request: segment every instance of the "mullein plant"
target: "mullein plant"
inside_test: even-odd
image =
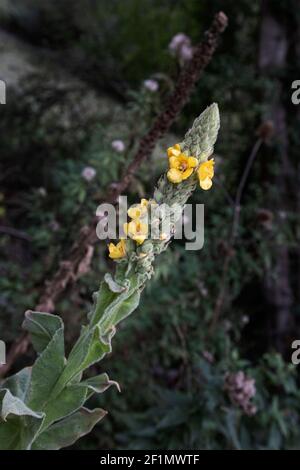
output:
[[[157,255],[167,248],[171,237],[160,230],[160,236],[150,239],[151,225],[159,229],[163,227],[165,212],[161,207],[167,207],[172,233],[189,197],[198,185],[205,190],[211,188],[214,171],[214,163],[211,157],[219,128],[219,113],[217,104],[212,104],[197,118],[181,143],[175,145],[167,150],[169,168],[159,180],[152,199],[143,199],[140,204],[132,207],[128,210],[129,221],[124,227],[125,236],[117,244],[109,243],[109,256],[116,261],[115,275],[106,274],[98,292],[94,294],[94,305],[88,316],[87,324],[83,326],[79,337],[66,359],[64,340],[64,324],[59,316],[46,313],[30,311],[26,312],[23,326],[29,333],[38,357],[33,366],[25,368],[2,382],[0,389],[0,449],[24,450],[56,450],[73,444],[77,439],[86,434],[106,415],[106,411],[100,408],[88,409],[84,405],[93,394],[102,393],[113,385],[119,388],[117,382],[111,381],[106,373],[90,378],[84,378],[82,373],[112,351],[112,339],[116,332],[116,326],[136,309],[140,302],[141,293],[153,273],[153,263]],[[151,210],[151,221],[146,217]]]

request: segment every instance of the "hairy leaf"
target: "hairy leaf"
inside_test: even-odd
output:
[[[91,411],[85,408],[81,408],[81,410],[59,422],[51,426],[48,430],[41,434],[32,447],[35,450],[57,450],[73,444],[76,440],[90,432],[97,422],[98,422],[108,413],[102,409],[95,409]]]

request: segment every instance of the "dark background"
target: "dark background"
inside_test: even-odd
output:
[[[205,246],[200,252],[185,251],[184,244],[176,241],[157,263],[155,276],[144,293],[139,310],[121,325],[113,344],[113,353],[98,367],[120,383],[123,393],[110,390],[96,401],[110,413],[91,433],[76,444],[76,448],[93,449],[241,449],[279,449],[300,448],[300,409],[297,368],[291,364],[292,342],[299,337],[299,289],[300,285],[299,214],[300,199],[299,134],[300,106],[292,104],[292,82],[300,78],[300,6],[297,0],[226,0],[98,0],[58,1],[17,0],[0,2],[0,77],[7,83],[7,104],[1,106],[0,199],[0,336],[9,346],[19,333],[24,311],[35,306],[45,279],[51,276],[77,236],[80,228],[91,219],[109,184],[119,178],[137,143],[163,105],[183,64],[168,48],[173,36],[182,31],[197,45],[218,10],[223,10],[229,18],[229,26],[213,59],[198,84],[191,100],[172,128],[172,132],[157,146],[150,160],[144,162],[128,192],[131,201],[151,195],[156,179],[166,166],[165,147],[178,141],[197,115],[212,102],[218,102],[221,114],[221,131],[215,151],[216,175],[213,188],[206,193],[197,190],[192,202],[205,203]],[[67,343],[72,344],[91,305],[91,296],[105,272],[113,268],[106,255],[105,243],[99,241],[90,271],[66,292],[56,307],[67,323]],[[247,415],[241,401],[234,399],[237,373],[241,371],[255,382],[255,395],[250,399],[256,411]],[[237,235],[232,243],[229,237],[237,208],[233,202],[254,147],[255,159],[243,189]],[[96,177],[88,183],[81,173],[88,165],[96,170]],[[15,370],[34,361],[30,351],[15,364]],[[111,147],[115,139],[124,141],[125,152],[117,152]],[[147,90],[144,80],[156,80],[158,91]]]

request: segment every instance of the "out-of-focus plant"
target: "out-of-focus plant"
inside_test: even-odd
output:
[[[117,435],[120,448],[137,449],[205,449],[210,450],[223,449],[288,449],[299,448],[300,395],[295,366],[291,365],[287,366],[279,354],[271,353],[264,355],[255,369],[248,361],[239,358],[237,350],[233,349],[228,357],[216,358],[205,350],[203,357],[197,358],[192,369],[192,382],[188,390],[172,389],[156,385],[152,391],[156,398],[156,404],[145,411],[131,413],[130,419],[122,409],[115,413],[115,419],[127,426],[125,430]],[[251,392],[253,404],[250,414],[232,398],[233,388],[236,397]],[[228,387],[228,370],[235,383]]]
[[[196,187],[198,179],[202,188],[204,180],[209,180],[213,177],[212,160],[207,160],[213,151],[219,128],[219,117],[218,106],[214,104],[205,110],[194,123],[181,144],[177,144],[168,150],[170,169],[159,181],[151,201],[144,200],[140,206],[130,209],[127,213],[132,220],[127,225],[128,240],[122,239],[117,245],[109,244],[110,256],[118,262],[115,275],[106,274],[98,292],[94,296],[94,306],[88,317],[88,324],[82,328],[79,338],[66,359],[64,340],[64,324],[58,316],[40,312],[27,311],[24,323],[25,329],[30,333],[33,345],[39,356],[32,368],[26,368],[2,382],[0,392],[1,407],[0,430],[0,449],[58,449],[71,444],[88,432],[106,413],[102,408],[89,410],[83,406],[93,394],[102,392],[115,383],[109,380],[107,373],[83,380],[83,372],[111,352],[111,341],[116,331],[116,326],[139,306],[141,292],[153,272],[153,264],[155,257],[167,248],[170,240],[164,234],[156,239],[147,239],[149,227],[142,219],[142,213],[151,211],[151,223],[161,230],[166,214],[162,207],[168,206],[172,232],[187,200]],[[207,181],[204,189],[208,189],[211,182]]]

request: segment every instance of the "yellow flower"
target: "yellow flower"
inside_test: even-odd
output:
[[[124,224],[124,232],[139,245],[143,243],[147,237],[148,233],[148,225],[140,220],[139,219],[135,219],[130,222]]]
[[[141,200],[140,204],[138,204],[128,209],[127,213],[130,218],[136,220],[134,219],[139,219],[143,217],[147,213],[147,209],[149,202],[149,201],[145,199],[141,199]]]
[[[120,242],[115,245],[112,243],[110,243],[108,247],[109,253],[109,257],[112,259],[118,259],[123,258],[126,254],[126,241],[123,239],[121,239]]]
[[[201,189],[207,190],[211,188],[212,184],[212,179],[214,175],[214,163],[215,165],[214,159],[211,159],[199,165],[198,174]]]
[[[179,183],[186,179],[190,177],[193,172],[195,167],[198,165],[198,161],[195,157],[187,156],[180,152],[178,156],[174,155],[170,156],[169,159],[170,169],[167,173],[167,176],[170,182],[175,183]]]

